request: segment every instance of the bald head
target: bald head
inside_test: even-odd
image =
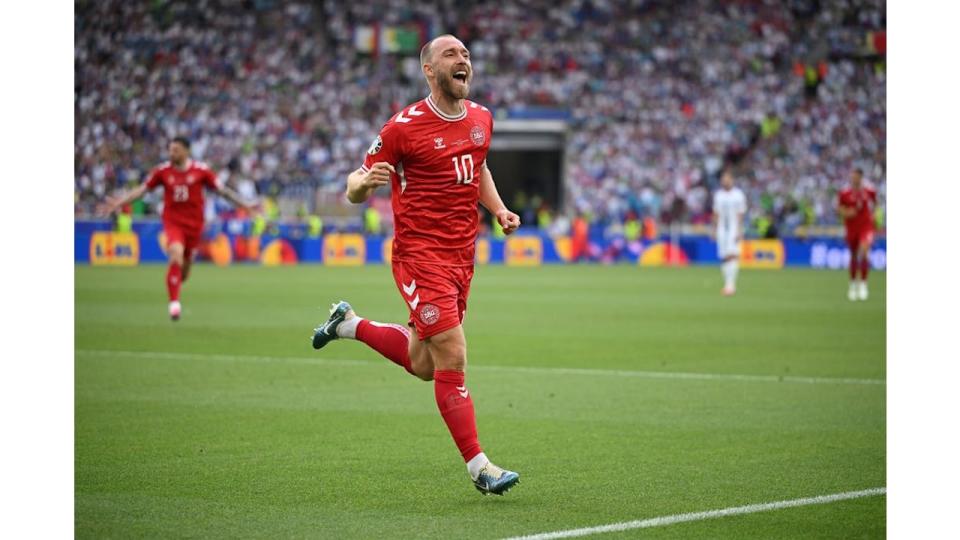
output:
[[[451,34],[443,34],[428,41],[421,49],[420,55],[421,65],[431,64],[433,61],[433,46],[435,42],[442,41],[446,42],[450,40],[462,46],[462,43],[456,37]]]
[[[421,66],[431,63],[432,59],[431,57],[432,55],[431,46],[434,40],[430,40],[422,46],[420,53]]]

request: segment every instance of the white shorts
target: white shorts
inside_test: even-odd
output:
[[[741,253],[741,245],[735,234],[727,233],[720,231],[717,236],[717,243],[718,255],[721,260],[729,257],[739,257]]]

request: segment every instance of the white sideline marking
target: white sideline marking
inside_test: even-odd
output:
[[[759,375],[645,371],[592,369],[588,368],[565,368],[471,365],[469,370],[565,375],[629,377],[655,379],[738,381],[749,382],[824,384],[871,385],[885,385],[885,380],[881,379]],[[380,362],[345,359],[333,359],[318,357],[285,357],[230,355],[206,353],[183,353],[173,352],[76,349],[75,354],[180,360],[211,360],[230,361],[283,362],[320,365],[371,366],[380,365]]]
[[[578,537],[609,532],[614,532],[663,526],[687,522],[698,521],[730,516],[756,513],[803,506],[824,504],[839,501],[886,494],[886,487],[878,487],[869,489],[804,498],[749,505],[708,511],[663,516],[640,520],[616,523],[598,526],[513,537],[506,540],[545,540]]]
[[[375,362],[360,360],[298,357],[284,357],[241,355],[233,355],[206,353],[188,353],[153,351],[98,350],[88,349],[76,349],[75,353],[80,354],[104,356],[177,360],[209,360],[235,362],[262,362],[267,363],[282,362],[300,364],[325,365],[360,366],[367,366],[376,365]]]
[[[819,384],[840,384],[883,385],[885,381],[880,379],[820,377],[733,374],[724,374],[681,372],[670,372],[623,370],[610,370],[583,368],[557,368],[486,366],[471,366],[471,369],[494,370],[532,373],[546,371],[556,374],[585,375],[612,375],[622,377],[631,377],[664,379],[719,380],[759,382],[785,382]]]

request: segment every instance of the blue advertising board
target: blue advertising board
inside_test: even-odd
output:
[[[282,224],[269,228],[269,233],[255,238],[249,236],[250,227],[245,222],[230,221],[209,225],[204,232],[205,245],[199,250],[198,259],[218,262],[278,264],[314,263],[333,265],[380,264],[389,262],[392,244],[389,237],[363,235],[356,233],[329,233],[321,237],[309,237],[303,224]],[[598,234],[591,237],[582,253],[573,255],[569,237],[554,238],[531,228],[502,239],[480,237],[477,246],[477,263],[482,264],[503,264],[519,266],[566,263],[575,258],[579,261],[649,265],[672,264],[719,264],[716,245],[708,235],[681,236],[675,246],[666,238],[628,242],[621,237],[607,239]],[[104,234],[112,231],[112,223],[104,220],[75,221],[75,263],[92,263],[91,254],[111,254],[111,263],[101,257],[100,264],[133,264],[165,261],[163,227],[159,221],[143,221],[134,223],[132,232],[137,238]],[[805,267],[840,270],[848,265],[850,253],[842,238],[826,237],[745,240],[741,259],[744,267],[760,268]],[[870,252],[871,267],[879,270],[886,269],[886,239],[878,236]],[[136,260],[129,256],[136,241]]]

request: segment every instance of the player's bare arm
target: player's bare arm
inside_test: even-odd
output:
[[[852,207],[849,207],[841,204],[837,206],[838,212],[843,219],[848,219],[852,217],[856,214],[856,210]]]
[[[218,193],[222,196],[237,208],[241,208],[251,214],[256,212],[258,201],[244,201],[240,196],[240,195],[233,190],[227,187],[221,187]]]
[[[354,204],[359,204],[365,202],[377,188],[388,184],[390,180],[390,174],[395,172],[395,168],[390,164],[385,162],[377,162],[369,170],[365,172],[361,169],[356,170],[348,176],[347,183],[347,197],[350,202]]]
[[[146,184],[141,184],[135,188],[117,197],[110,197],[101,207],[98,213],[102,216],[107,216],[115,212],[120,208],[142,197],[148,190]]]
[[[480,175],[480,201],[483,206],[495,216],[503,229],[503,232],[508,235],[516,231],[520,225],[520,219],[518,215],[508,210],[502,200],[494,182],[489,168],[484,165]]]

